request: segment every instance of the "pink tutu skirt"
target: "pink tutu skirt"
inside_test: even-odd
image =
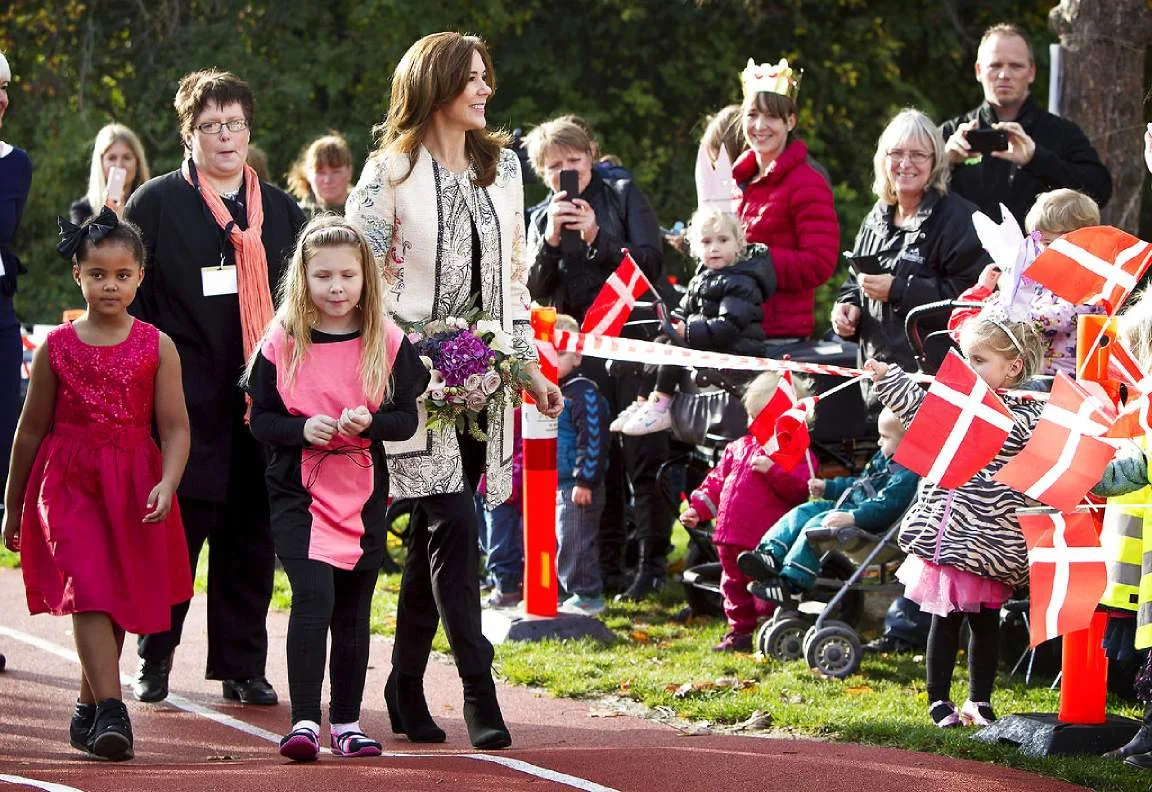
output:
[[[910,554],[896,571],[896,576],[905,586],[905,596],[918,604],[922,611],[943,617],[955,612],[977,613],[984,607],[999,608],[1012,594],[1012,587],[1004,583],[968,572],[955,567],[938,565]]]

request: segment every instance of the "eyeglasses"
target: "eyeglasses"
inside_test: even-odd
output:
[[[225,127],[231,132],[236,133],[240,132],[248,128],[248,122],[244,119],[236,119],[225,122],[208,122],[196,125],[195,129],[201,133],[207,135],[216,135]]]
[[[912,150],[914,151],[906,151],[899,149],[893,149],[886,152],[886,157],[895,162],[899,162],[905,159],[916,165],[921,165],[931,160],[933,155],[927,152]]]

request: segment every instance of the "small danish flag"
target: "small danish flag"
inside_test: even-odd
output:
[[[1152,246],[1132,235],[1110,226],[1094,226],[1073,231],[1054,241],[1028,267],[1024,274],[1044,285],[1055,294],[1074,304],[1104,304],[1109,314],[1114,314],[1138,283],[1152,261]]]
[[[1014,425],[1011,413],[1001,400],[955,351],[950,349],[894,456],[895,461],[941,487],[954,488],[967,482],[991,461],[1002,448]]]
[[[776,388],[771,397],[749,426],[749,431],[763,447],[770,442],[776,431],[777,420],[788,411],[796,408],[798,403],[792,372],[786,369],[780,376]]]
[[[1107,586],[1106,554],[1102,547],[1091,515],[1085,510],[1063,513],[1046,510],[1019,510],[1018,518],[1028,549],[1030,580],[1030,610],[1031,646],[1036,646],[1051,638],[1088,627],[1095,609]]]
[[[1073,511],[1089,489],[1095,485],[1116,451],[1115,446],[1101,439],[1108,431],[1117,416],[1104,390],[1094,382],[1075,382],[1062,372],[1056,375],[1050,397],[1025,447],[993,476],[995,480],[1047,505],[1065,512]]]
[[[622,262],[607,280],[586,312],[581,328],[583,333],[607,336],[619,336],[632,310],[642,295],[649,291],[654,291],[652,285],[626,249],[624,249]]]
[[[1134,438],[1146,435],[1152,435],[1152,376],[1144,378],[1129,390],[1129,400],[1119,413],[1115,421],[1105,436],[1111,438]]]
[[[814,400],[810,398],[800,400],[794,408],[786,411],[776,419],[772,437],[764,445],[765,454],[776,464],[785,471],[790,471],[807,456],[810,440],[808,425],[808,417],[810,405],[814,405]]]

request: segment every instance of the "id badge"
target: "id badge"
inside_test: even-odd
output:
[[[238,290],[237,281],[237,273],[235,264],[225,266],[216,266],[201,268],[203,293],[204,297],[233,294],[237,294]]]

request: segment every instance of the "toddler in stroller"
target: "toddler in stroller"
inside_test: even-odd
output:
[[[816,465],[815,456],[807,450],[807,466],[803,463],[787,472],[766,456],[758,440],[749,434],[727,445],[718,464],[690,496],[690,506],[681,515],[681,523],[692,529],[702,520],[715,519],[713,538],[721,569],[720,587],[724,598],[724,612],[729,624],[729,631],[715,649],[719,651],[750,651],[757,620],[757,603],[747,590],[750,580],[741,573],[737,562],[738,554],[755,546],[765,521],[775,521],[807,496],[806,473]],[[757,416],[774,395],[780,374],[769,372],[757,377],[748,387],[744,397],[744,405],[748,416]]]
[[[885,408],[878,419],[879,448],[859,477],[813,478],[808,482],[809,494],[813,499],[792,509],[764,534],[756,549],[741,553],[737,562],[742,573],[761,583],[779,577],[794,595],[811,591],[820,572],[820,559],[804,535],[808,529],[817,527],[834,528],[856,526],[871,533],[880,534],[906,510],[915,493],[919,476],[891,460],[904,433],[904,427],[894,413]],[[762,587],[753,587],[753,592],[762,591]]]

